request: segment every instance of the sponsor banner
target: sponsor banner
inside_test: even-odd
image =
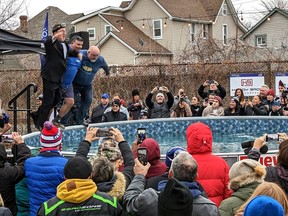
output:
[[[264,154],[263,156],[262,154],[258,161],[263,165],[266,166],[275,166],[277,161],[277,154]],[[239,157],[239,161],[242,160],[246,159],[249,157],[246,155],[240,155]]]
[[[230,77],[230,96],[234,96],[235,92],[235,91],[237,88],[241,88],[242,89],[245,96],[254,96],[259,94],[260,88],[263,84],[264,86],[264,77],[262,73],[259,73],[255,74],[231,74]]]
[[[288,85],[288,73],[276,73],[275,76],[275,92],[278,97],[279,95],[279,86],[284,86],[285,89],[287,89]]]

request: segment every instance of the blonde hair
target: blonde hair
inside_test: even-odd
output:
[[[255,189],[253,193],[247,201],[241,206],[239,208],[236,212],[236,215],[241,215],[241,213],[243,213],[245,209],[247,204],[255,197],[261,195],[265,195],[273,198],[279,202],[283,207],[284,209],[285,215],[288,215],[288,201],[285,193],[280,186],[275,183],[271,182],[263,182]]]
[[[4,207],[4,202],[0,193],[0,207]]]

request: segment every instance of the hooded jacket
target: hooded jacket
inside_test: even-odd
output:
[[[148,172],[146,176],[146,179],[148,179],[152,177],[164,174],[166,172],[167,168],[165,163],[160,161],[160,150],[159,145],[156,140],[155,140],[151,138],[147,138],[138,146],[141,147],[145,147],[147,150],[147,155],[148,161],[151,165]]]
[[[187,128],[186,133],[187,146],[187,150],[193,157],[197,161],[198,167],[198,176],[197,180],[204,188],[207,194],[209,199],[219,206],[222,200],[230,196],[232,191],[229,191],[228,188],[229,176],[228,178],[229,167],[224,159],[218,156],[212,155],[212,132],[210,128],[206,125],[200,122],[192,124]]]
[[[31,156],[31,152],[29,148],[23,143],[24,144],[18,144],[17,147],[17,157],[16,161],[17,165],[12,165],[6,161],[7,157],[7,154],[4,145],[0,145],[0,193],[3,199],[5,206],[6,207],[10,209],[14,216],[15,214],[16,216],[17,210],[15,192],[15,185],[19,182],[25,177],[24,166],[25,160]]]
[[[234,216],[236,212],[242,204],[244,204],[246,201],[252,194],[259,184],[260,184],[264,181],[264,177],[266,173],[265,168],[266,167],[258,166],[255,170],[254,172],[250,173],[246,172],[241,174],[238,174],[237,177],[232,178],[229,183],[229,189],[231,189],[234,191],[230,197],[222,201],[220,206],[219,209],[221,216]]]
[[[122,215],[122,207],[118,204],[117,199],[110,196],[106,194],[101,192],[97,192],[97,187],[92,179],[68,179],[63,182],[57,187],[57,195],[54,197],[43,203],[38,211],[37,215],[67,215],[71,216],[82,215],[92,215],[111,216]]]

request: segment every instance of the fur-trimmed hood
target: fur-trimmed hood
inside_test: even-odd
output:
[[[256,173],[246,173],[241,175],[234,178],[229,181],[228,188],[234,191],[236,191],[240,188],[244,187],[254,182],[258,182],[261,183],[265,180],[264,179],[266,172],[264,168],[265,175],[260,175]]]
[[[97,183],[98,190],[104,192],[105,192],[114,197],[117,197],[117,201],[122,200],[122,198],[125,192],[126,186],[126,180],[124,175],[123,174],[123,173],[116,171],[114,176],[112,180],[109,182]],[[114,182],[111,182],[112,181]]]

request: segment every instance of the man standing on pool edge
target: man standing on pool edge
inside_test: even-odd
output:
[[[81,50],[82,56],[82,63],[73,82],[74,91],[74,95],[81,94],[80,111],[78,115],[76,115],[76,124],[79,125],[83,124],[84,119],[88,114],[90,106],[92,102],[93,94],[93,81],[96,74],[100,68],[104,69],[107,76],[109,75],[109,69],[107,64],[104,58],[100,54],[100,49],[96,46],[90,46],[89,50]]]
[[[42,104],[39,108],[39,116],[38,121],[36,126],[40,131],[42,128],[44,123],[47,119],[50,111],[56,104],[60,102],[61,98],[61,78],[66,70],[66,61],[68,53],[68,45],[65,41],[66,37],[66,29],[65,31],[66,23],[56,24],[52,30],[53,36],[49,36],[44,43],[46,55],[45,56],[45,64],[41,70],[41,74],[43,85],[43,100]]]

